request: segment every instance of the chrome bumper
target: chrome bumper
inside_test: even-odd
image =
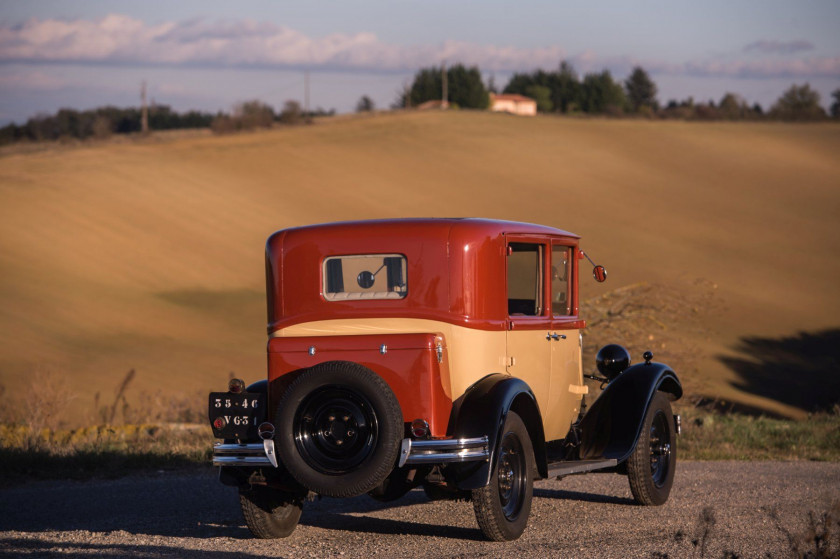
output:
[[[398,468],[408,464],[433,464],[489,460],[490,454],[487,435],[482,437],[461,439],[434,439],[430,440],[404,439],[401,446]]]
[[[270,466],[275,468],[279,467],[274,449],[274,441],[269,439],[259,443],[240,444],[226,443],[214,443],[213,456],[212,465],[217,466]]]
[[[408,464],[434,464],[488,460],[490,456],[488,436],[478,438],[431,440],[402,439],[398,468]],[[212,465],[217,466],[245,466],[254,467],[265,466],[278,467],[273,440],[269,439],[259,443],[238,444],[232,443],[214,443]]]

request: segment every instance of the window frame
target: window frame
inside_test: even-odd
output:
[[[321,298],[327,302],[370,301],[404,301],[408,295],[408,274],[409,268],[407,255],[400,253],[390,253],[366,253],[342,254],[325,256],[320,263],[320,286]],[[354,259],[361,258],[381,259],[384,269],[376,272],[384,271],[387,279],[388,268],[386,262],[386,258],[400,258],[402,263],[403,279],[403,290],[383,291],[328,291],[329,285],[329,277],[328,270],[330,262],[345,259]]]

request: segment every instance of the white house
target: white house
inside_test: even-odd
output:
[[[535,100],[525,96],[517,94],[496,94],[490,93],[490,110],[496,112],[507,112],[518,115],[531,116],[535,116],[537,112],[537,106]]]

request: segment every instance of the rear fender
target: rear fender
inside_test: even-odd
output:
[[[474,463],[453,464],[448,469],[453,476],[453,480],[459,489],[468,490],[484,487],[489,483],[494,459],[507,415],[509,411],[514,411],[521,417],[527,428],[530,436],[540,477],[547,477],[547,469],[544,434],[541,415],[534,395],[529,386],[522,380],[502,374],[492,374],[483,378],[469,388],[462,397],[454,402],[448,433],[457,438],[469,438],[487,436],[491,454],[489,461]]]
[[[588,410],[580,422],[581,442],[579,453],[581,459],[615,459],[620,463],[626,460],[633,452],[639,439],[645,416],[655,393],[660,390],[668,394],[674,401],[682,397],[682,387],[675,373],[665,364],[652,362],[639,364],[629,367],[608,384],[600,396]]]
[[[253,393],[257,393],[268,394],[268,383],[267,379],[263,379],[255,382],[247,386],[246,392]]]

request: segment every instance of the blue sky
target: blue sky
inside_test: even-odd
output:
[[[21,122],[37,112],[52,112],[60,107],[89,108],[106,104],[138,105],[141,82],[146,81],[152,98],[176,109],[228,110],[237,102],[257,98],[278,108],[288,99],[303,100],[304,70],[311,73],[311,106],[350,112],[361,95],[369,94],[380,108],[390,105],[418,68],[443,62],[475,65],[502,87],[513,72],[555,68],[565,58],[582,74],[607,69],[623,80],[637,63],[649,71],[658,86],[660,102],[692,96],[698,100],[719,99],[728,91],[768,108],[791,83],[811,83],[829,105],[831,91],[840,87],[840,1],[803,2],[763,0],[688,2],[574,2],[469,0],[296,2],[257,0],[246,2],[214,1],[0,1],[0,123]]]

